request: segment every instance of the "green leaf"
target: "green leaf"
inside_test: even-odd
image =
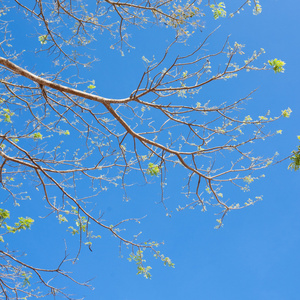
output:
[[[66,222],[68,222],[67,218],[61,214],[59,214],[58,217],[59,223]]]
[[[23,282],[23,287],[27,285],[29,286],[31,285],[29,279],[32,278],[32,273],[28,272],[28,273],[23,272],[22,275],[24,277]]]
[[[290,159],[292,162],[289,164],[288,169],[293,169],[291,170],[298,171],[300,168],[300,147],[299,145],[297,151],[292,151],[293,155],[294,154]],[[298,140],[300,140],[300,136],[297,136]]]
[[[285,64],[285,62],[277,59],[275,58],[276,59],[270,60],[268,62],[270,66],[272,66],[275,73],[283,73],[285,69],[283,67]]]
[[[262,8],[261,5],[260,5],[258,0],[256,0],[256,2],[253,10],[253,14],[256,15],[260,14],[262,12]]]
[[[225,6],[225,3],[223,2],[218,3],[220,4],[213,5],[215,4],[211,5],[210,6],[211,10],[212,8],[213,15],[215,20],[219,18],[220,17],[226,17],[226,11],[224,10]]]
[[[291,113],[292,113],[292,111],[289,107],[288,109],[282,111],[282,116],[288,118],[289,118]]]
[[[147,174],[151,175],[152,176],[158,176],[160,173],[160,167],[158,165],[151,163],[148,164]]]
[[[10,213],[9,211],[4,209],[0,209],[0,221],[2,221],[4,219],[10,218]]]
[[[34,133],[31,137],[36,140],[38,139],[42,140],[43,137],[41,133],[37,132],[38,133]]]
[[[71,226],[69,226],[68,229],[70,229],[71,234],[74,235],[79,233],[79,231],[73,227]]]
[[[47,43],[47,35],[42,35],[38,37],[39,42],[43,45]]]

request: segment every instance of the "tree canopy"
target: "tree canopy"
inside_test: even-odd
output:
[[[260,111],[257,117],[249,114],[246,107],[254,92],[250,90],[237,98],[204,100],[205,89],[223,82],[227,85],[243,72],[265,71],[283,73],[285,62],[279,58],[265,56],[264,48],[248,53],[245,46],[225,36],[223,41],[213,40],[219,24],[209,33],[205,26],[226,17],[232,18],[250,8],[255,16],[263,11],[259,1],[243,1],[232,11],[227,11],[226,2],[204,1],[96,1],[87,4],[83,1],[46,1],[42,0],[26,1],[1,1],[1,3],[0,112],[1,125],[0,136],[0,177],[2,190],[1,225],[1,257],[0,294],[7,299],[24,299],[60,295],[68,299],[74,299],[70,292],[59,286],[54,278],[64,277],[77,284],[90,285],[78,281],[63,268],[69,261],[76,262],[83,247],[93,250],[93,242],[107,233],[118,240],[123,255],[137,265],[137,272],[147,278],[151,278],[151,267],[145,259],[153,256],[162,261],[162,265],[174,267],[173,260],[160,250],[161,242],[150,240],[140,233],[139,224],[143,222],[143,216],[128,215],[121,219],[106,219],[103,203],[108,200],[110,189],[118,189],[123,201],[136,201],[130,191],[140,184],[159,185],[161,196],[152,200],[160,203],[167,216],[188,208],[217,213],[216,228],[221,228],[229,212],[244,209],[262,199],[261,195],[247,195],[252,182],[264,176],[260,171],[276,163],[277,152],[266,158],[254,149],[257,144],[276,134],[281,134],[281,130],[270,132],[267,125],[282,118],[288,118],[293,111],[286,106],[276,115],[271,115],[270,111]],[[7,242],[34,226],[39,216],[42,221],[50,220],[57,223],[66,237],[73,236],[79,240],[73,259],[68,256],[69,247],[66,241],[66,254],[62,260],[58,260],[56,268],[42,268],[26,264],[22,258],[22,246],[13,250]],[[114,82],[118,93],[113,89],[110,95],[103,95],[98,87],[101,76],[106,77],[105,70],[101,69],[101,52],[114,51],[125,60],[127,55],[143,47],[141,31],[164,31],[168,38],[163,52],[153,44],[152,56],[136,57],[136,63],[143,62],[144,71],[131,81],[135,88],[123,87],[122,82]],[[182,184],[181,202],[173,202],[168,197],[167,177],[170,172],[176,172]],[[37,208],[31,215],[16,215],[16,208],[25,206],[31,200]],[[290,168],[298,171],[300,162],[299,150],[292,152]],[[26,30],[26,34],[22,37],[12,22],[14,15]],[[89,75],[96,67],[99,74]],[[218,44],[210,48],[210,40]]]

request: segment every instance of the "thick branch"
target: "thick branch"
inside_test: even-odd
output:
[[[130,98],[120,99],[110,99],[95,95],[88,93],[75,89],[55,83],[51,81],[42,78],[18,66],[7,59],[0,57],[0,64],[1,64],[9,69],[15,73],[25,77],[28,79],[33,81],[37,83],[42,86],[46,86],[52,88],[61,92],[63,92],[94,101],[102,103],[126,103],[132,100]]]

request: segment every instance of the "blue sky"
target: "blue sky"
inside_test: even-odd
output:
[[[147,216],[136,230],[156,241],[165,241],[160,250],[175,262],[175,269],[164,267],[159,261],[149,260],[152,270],[152,279],[148,280],[136,275],[135,265],[127,261],[126,251],[120,254],[117,241],[105,232],[100,232],[102,238],[93,243],[93,253],[84,247],[78,263],[68,265],[75,278],[82,281],[94,278],[91,283],[95,289],[91,290],[78,287],[63,281],[74,293],[92,300],[183,299],[208,300],[231,299],[255,300],[299,299],[300,260],[299,256],[300,238],[299,173],[287,170],[288,160],[265,171],[265,178],[252,184],[251,191],[258,195],[263,195],[263,200],[248,208],[228,214],[221,229],[215,231],[216,217],[213,209],[204,213],[199,209],[174,212],[171,217],[166,217],[164,208],[160,203],[160,184],[138,185],[129,192],[131,201],[123,202],[121,191],[109,190],[100,200],[99,205],[107,218],[117,219],[127,215],[137,217]],[[296,0],[288,4],[282,1],[263,1],[263,13],[253,17],[250,8],[236,17],[216,21],[206,16],[206,28],[195,36],[201,40],[221,23],[221,28],[214,34],[208,44],[207,49],[218,49],[230,33],[230,40],[245,44],[247,54],[264,47],[266,53],[259,63],[275,58],[281,59],[286,62],[284,75],[271,72],[256,72],[244,74],[236,79],[221,84],[220,88],[209,87],[200,97],[204,99],[229,99],[244,96],[254,89],[259,88],[248,105],[246,113],[263,114],[270,109],[276,116],[289,106],[293,111],[289,119],[282,119],[269,128],[274,131],[280,129],[284,132],[256,146],[265,155],[271,155],[278,150],[281,160],[298,146],[300,107],[297,91],[299,84],[299,41],[298,37],[300,3]],[[136,48],[122,56],[119,52],[108,49],[110,41],[104,36],[93,45],[100,60],[91,70],[84,73],[86,80],[95,80],[96,93],[102,96],[120,98],[127,97],[136,86],[144,68],[142,57],[161,56],[170,37],[168,30],[154,27],[146,30],[134,30],[131,36]],[[54,267],[64,255],[64,238],[67,239],[68,251],[74,257],[79,241],[66,235],[54,216],[44,220],[37,218],[31,230],[21,233],[9,242],[10,248],[20,249],[27,253],[26,262],[42,267]],[[180,170],[176,168],[168,171],[168,203],[172,207],[182,199]],[[32,200],[18,209],[21,215],[32,213],[46,215],[38,192],[30,191]],[[37,72],[44,72],[50,63],[45,57],[41,60],[30,51],[23,56],[23,66],[36,66]],[[26,39],[30,37],[28,30],[18,19],[13,24],[19,31],[13,45],[19,49],[26,48]],[[195,47],[197,40],[193,38],[187,45],[179,47],[180,51]],[[66,137],[65,143],[73,143],[72,137]],[[83,183],[80,188],[85,188]]]

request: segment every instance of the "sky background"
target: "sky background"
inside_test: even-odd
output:
[[[94,243],[92,253],[85,247],[77,263],[69,266],[76,279],[83,281],[93,278],[94,291],[62,282],[70,287],[73,293],[93,300],[186,299],[214,300],[225,299],[288,300],[299,299],[300,259],[299,255],[300,241],[300,193],[299,184],[300,174],[287,169],[289,162],[285,161],[265,171],[266,177],[254,183],[251,187],[255,194],[264,196],[262,201],[246,209],[231,213],[225,218],[224,227],[215,231],[216,219],[213,210],[202,213],[200,209],[182,211],[167,218],[161,204],[158,184],[136,186],[130,195],[132,201],[123,203],[119,192],[111,191],[107,192],[107,200],[103,200],[102,209],[108,217],[117,217],[127,213],[139,217],[145,212],[148,217],[143,220],[140,230],[155,241],[164,241],[161,251],[172,259],[175,264],[175,269],[165,267],[158,261],[150,260],[152,279],[148,280],[136,275],[136,266],[120,256],[118,242],[107,234],[101,232],[102,238]],[[266,53],[260,63],[276,57],[286,62],[284,75],[271,72],[256,72],[244,74],[234,81],[225,82],[222,89],[208,88],[207,95],[201,95],[204,99],[225,98],[229,100],[246,95],[255,88],[259,88],[248,107],[250,113],[263,115],[268,109],[276,116],[289,106],[293,112],[289,119],[282,119],[270,128],[274,130],[281,129],[283,133],[258,145],[259,150],[269,155],[277,151],[282,159],[298,146],[297,135],[300,135],[299,72],[299,19],[300,3],[296,1],[261,1],[263,13],[253,17],[251,8],[233,18],[215,21],[207,16],[204,32],[198,34],[200,41],[221,23],[221,28],[214,34],[207,48],[218,49],[230,33],[230,40],[245,44],[247,54],[264,47]],[[136,86],[143,69],[142,55],[149,58],[162,55],[170,31],[154,27],[145,31],[139,30],[133,31],[132,36],[136,49],[126,52],[124,58],[117,52],[102,46],[106,37],[101,37],[94,45],[100,60],[93,69],[85,74],[87,79],[94,80],[99,96],[125,98]],[[25,261],[41,267],[54,267],[64,254],[64,234],[60,233],[61,227],[50,218],[47,221],[37,219],[31,231],[24,232],[10,242],[10,248],[16,248],[28,253]],[[168,172],[168,203],[180,199],[180,176],[175,172]],[[30,35],[21,21],[16,18],[13,24],[23,38],[14,42],[15,47],[26,48],[26,40]],[[32,202],[20,208],[23,215],[35,210],[39,201],[37,194],[32,190]],[[36,64],[34,53],[25,53],[23,66]],[[72,254],[78,245],[76,238],[68,238],[68,248]],[[42,61],[36,69],[42,72],[50,61]],[[20,16],[12,10],[11,15]],[[228,7],[228,11],[233,8],[233,4]],[[190,42],[190,48],[196,46]]]

